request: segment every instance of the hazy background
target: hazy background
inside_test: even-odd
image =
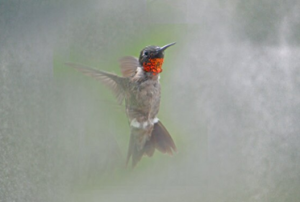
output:
[[[300,49],[300,0],[281,1],[277,0],[229,1],[213,0],[152,0],[144,1],[96,0],[80,1],[0,0],[0,201],[7,202],[113,201],[146,202],[150,201],[223,202],[245,201],[296,202],[300,197]],[[118,105],[109,91],[99,83],[64,65],[65,61],[78,62],[119,74],[118,59],[126,55],[138,55],[140,50],[147,45],[164,45],[174,41],[178,44],[167,50],[162,75],[162,102],[159,117],[172,135],[178,147],[178,153],[171,158],[156,151],[153,158],[144,158],[133,171],[124,167],[130,132],[123,107]]]

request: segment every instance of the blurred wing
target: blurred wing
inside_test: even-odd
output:
[[[64,63],[67,65],[76,69],[84,74],[93,78],[100,81],[101,82],[111,90],[112,90],[116,97],[119,104],[121,104],[124,98],[124,89],[127,83],[127,79],[125,78],[120,77],[116,75],[99,70],[94,69],[80,64],[70,63]]]
[[[129,77],[135,74],[137,67],[140,66],[139,63],[138,59],[132,56],[127,56],[125,57],[124,57],[119,60],[120,64],[120,67],[123,77]]]

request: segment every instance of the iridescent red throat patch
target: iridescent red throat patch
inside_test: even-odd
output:
[[[152,72],[154,74],[152,75],[157,75],[157,74],[162,72],[162,67],[161,69],[164,59],[162,58],[151,58],[153,59],[149,59],[149,61],[143,63],[144,71],[148,72]]]

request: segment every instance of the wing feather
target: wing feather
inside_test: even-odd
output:
[[[94,69],[81,64],[69,63],[64,63],[67,65],[76,69],[86,75],[98,80],[110,89],[115,95],[119,104],[121,104],[124,98],[124,94],[125,88],[128,81],[128,79],[121,77],[117,76],[117,75],[106,72],[99,70]]]
[[[127,56],[125,57],[124,57],[119,60],[120,64],[120,67],[123,77],[130,77],[134,75],[136,71],[137,67],[141,66],[139,64],[139,63],[138,59],[132,56]]]

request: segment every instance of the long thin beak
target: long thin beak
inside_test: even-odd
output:
[[[161,53],[162,52],[169,47],[176,44],[175,42],[168,44],[160,48]]]

